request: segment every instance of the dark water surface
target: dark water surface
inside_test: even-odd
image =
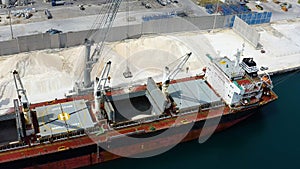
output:
[[[260,168],[269,168],[273,169],[286,168],[291,168],[300,169],[300,113],[299,109],[300,105],[300,73],[293,73],[283,74],[272,77],[275,86],[274,91],[278,94],[279,99],[262,108],[260,112],[236,125],[224,131],[214,134],[209,140],[200,145],[197,140],[179,144],[168,152],[154,157],[139,159],[122,158],[87,168],[92,169],[120,169],[124,168],[151,169],[166,169],[179,168],[183,169],[218,168],[222,169],[239,168],[251,169]]]

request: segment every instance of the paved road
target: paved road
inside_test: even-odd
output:
[[[190,9],[193,13],[194,16],[201,16],[210,15],[203,9],[205,8],[200,7],[197,5],[191,0],[185,0],[184,2],[184,6],[188,9]]]
[[[93,10],[78,11],[78,6],[74,5],[70,7],[61,6],[53,8],[52,10],[57,13],[62,10],[66,10],[70,11],[72,18],[60,19],[56,19],[39,22],[35,22],[24,24],[16,24],[12,26],[13,30],[14,37],[35,34],[39,33],[43,33],[51,28],[62,30],[64,32],[86,30],[90,29],[95,20],[98,15],[95,15],[100,7],[94,6]],[[113,26],[127,25],[134,24],[138,24],[142,22],[142,17],[146,15],[152,15],[184,10],[192,11],[192,15],[197,16],[201,16],[208,15],[202,8],[198,7],[195,3],[190,0],[179,1],[179,4],[172,4],[167,7],[163,7],[158,4],[155,0],[147,0],[153,5],[153,9],[146,9],[142,6],[140,1],[134,0],[130,0],[128,3],[124,1],[116,18]],[[293,8],[287,12],[283,12],[279,7],[279,5],[270,2],[263,5],[266,10],[273,12],[272,21],[295,18],[300,17],[300,6],[296,4],[293,4]],[[1,26],[0,33],[0,41],[11,39],[10,27],[7,25],[5,26]],[[127,20],[128,16],[133,17],[137,20],[129,22]],[[128,13],[126,6],[132,8]],[[91,2],[96,0],[89,0]],[[40,8],[45,7],[41,5]]]
[[[300,5],[295,1],[296,2],[291,2],[292,4],[292,8],[290,8],[288,12],[285,12],[281,9],[279,4],[276,4],[272,2],[266,3],[263,4],[264,9],[272,12],[272,15],[271,22],[273,21],[286,20],[290,19],[299,18],[300,16]]]
[[[74,5],[67,8],[62,6],[55,8],[50,9],[58,15],[62,10],[69,11],[73,18],[59,19],[54,19],[38,22],[34,22],[23,24],[16,24],[12,25],[12,28],[14,37],[42,33],[46,32],[48,29],[52,28],[64,31],[65,32],[86,30],[90,29],[98,15],[95,15],[100,7],[94,7],[93,11],[78,11],[78,6]],[[138,24],[142,22],[142,16],[149,16],[157,14],[164,14],[170,12],[186,10],[193,11],[193,14],[197,16],[202,15],[207,15],[198,7],[192,1],[188,0],[184,1],[184,4],[171,4],[166,7],[160,6],[155,0],[151,0],[153,7],[152,9],[146,9],[140,5],[141,1],[134,0],[124,3],[121,6],[118,14],[114,22],[113,26],[117,26],[134,24]],[[10,25],[1,26],[0,33],[0,41],[11,39]],[[129,16],[135,18],[135,21],[128,22],[127,17]],[[136,7],[128,12],[126,7]],[[45,6],[37,5],[39,9],[45,8]],[[130,11],[134,9],[137,11]],[[77,17],[75,16],[80,15]]]

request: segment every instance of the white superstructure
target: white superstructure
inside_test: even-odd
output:
[[[213,59],[209,66],[207,68],[205,76],[206,81],[209,83],[216,93],[220,95],[225,102],[227,104],[231,106],[236,106],[242,104],[247,104],[254,101],[255,102],[259,100],[262,96],[263,90],[262,86],[263,82],[257,75],[258,70],[255,63],[252,58],[244,58],[242,62],[243,63],[239,63],[239,57],[237,57],[237,61],[231,61],[228,57],[219,58]],[[248,70],[251,69],[251,71]]]

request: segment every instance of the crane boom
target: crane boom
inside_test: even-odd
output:
[[[113,22],[116,17],[119,7],[122,1],[123,0],[107,0],[106,3],[111,4],[108,6],[108,10],[101,19],[100,25],[96,28],[102,32],[99,34],[103,35],[103,39],[98,43],[97,44],[95,49],[91,57],[92,61],[96,56],[95,60],[97,61],[101,55],[103,50],[104,44],[104,42],[107,36],[109,31],[112,26]]]
[[[166,96],[170,95],[168,93],[168,89],[170,81],[174,79],[177,74],[178,74],[180,70],[181,71],[183,67],[190,57],[192,53],[193,52],[188,53],[186,55],[182,56],[183,59],[178,63],[174,70],[170,71],[168,66],[166,66],[163,74],[162,87],[162,91]]]
[[[103,15],[99,14],[99,16],[96,20],[94,24],[98,22],[100,23],[98,27],[96,27],[96,30],[101,31],[96,34],[96,35],[100,35],[104,37],[96,44],[96,47],[91,56],[90,57],[91,44],[96,40],[92,38],[98,38],[96,37],[90,37],[86,38],[85,41],[86,52],[85,53],[85,59],[84,80],[84,84],[83,88],[86,89],[90,88],[92,86],[91,79],[91,73],[93,64],[97,62],[99,59],[102,53],[104,46],[104,41],[105,41],[109,31],[117,14],[120,5],[122,1],[123,0],[106,0],[106,4],[108,4],[108,7],[104,9],[106,9],[106,13],[102,14]],[[89,37],[91,35],[91,30],[88,34]]]
[[[32,123],[31,119],[30,108],[30,104],[28,100],[28,98],[26,94],[26,90],[24,88],[23,84],[19,75],[18,71],[14,70],[13,73],[14,80],[18,97],[19,100],[23,109],[24,117],[25,115],[26,124],[30,124]]]
[[[179,72],[180,71],[181,71],[183,67],[190,57],[192,53],[192,52],[188,53],[186,55],[182,56],[183,59],[179,62],[175,68],[175,69],[170,72],[169,67],[166,66],[165,68],[164,75],[162,83],[166,83],[164,82],[169,81],[175,78],[175,77]]]
[[[111,66],[111,61],[107,62],[103,70],[102,71],[100,78],[96,77],[96,81],[94,83],[94,94],[95,108],[95,112],[99,112],[100,110],[100,104],[104,102],[104,91],[107,81],[108,80],[110,79],[109,74]]]

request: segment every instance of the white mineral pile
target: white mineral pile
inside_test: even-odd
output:
[[[107,44],[103,50],[103,54],[95,65],[93,65],[92,80],[97,76],[99,76],[104,65],[108,60],[112,61],[112,65],[110,74],[111,78],[110,85],[114,86],[123,85],[132,85],[138,83],[145,83],[146,79],[151,76],[157,81],[162,81],[162,71],[166,65],[172,69],[180,62],[179,58],[190,52],[194,53],[186,64],[183,71],[177,77],[189,75],[193,70],[202,69],[206,62],[205,55],[208,51],[214,53],[212,47],[208,45],[208,41],[204,40],[203,35],[187,34],[178,36],[161,36],[145,37]],[[8,107],[13,107],[13,99],[17,98],[16,90],[13,79],[12,71],[16,69],[19,73],[27,93],[29,101],[32,103],[52,100],[56,98],[63,98],[68,91],[71,90],[75,82],[79,82],[83,79],[84,59],[84,46],[60,50],[48,50],[38,51],[2,57],[0,61],[0,113],[4,113]],[[126,78],[122,75],[129,68],[133,76],[132,78]],[[186,67],[189,67],[188,72],[186,71]]]
[[[223,30],[212,34],[190,33],[172,34],[161,36],[147,36],[136,39],[131,39],[124,41],[106,44],[102,55],[97,63],[93,65],[92,80],[97,76],[99,76],[103,67],[108,60],[112,61],[112,65],[110,74],[111,78],[109,85],[114,86],[122,85],[127,86],[144,83],[149,76],[153,77],[156,82],[162,81],[162,71],[166,65],[172,70],[180,62],[179,58],[190,52],[193,53],[189,60],[177,77],[188,76],[197,73],[201,73],[201,69],[207,65],[208,59],[205,55],[210,53],[211,57],[227,56],[234,61],[237,48],[241,50],[243,42],[245,45],[243,57],[253,57],[256,62],[258,67],[265,66],[269,67],[268,71],[273,72],[300,66],[300,40],[299,31],[300,24],[299,20],[294,20],[268,25],[263,25],[256,28],[261,34],[260,42],[265,50],[265,54],[256,49],[231,30]],[[72,89],[74,83],[83,80],[84,58],[84,47],[76,47],[62,50],[48,50],[25,53],[0,58],[0,114],[4,112],[9,107],[13,106],[12,102],[17,96],[15,87],[13,81],[12,71],[15,70],[19,71],[30,102],[35,102],[51,100],[64,97],[65,93]],[[129,71],[133,74],[133,78],[124,78],[123,73]]]
[[[16,90],[14,82],[13,77],[12,71],[17,70],[21,78],[30,102],[46,101],[46,100],[64,97],[65,92],[70,89],[76,79],[76,77],[74,73],[76,69],[81,69],[80,65],[76,61],[76,55],[82,50],[82,46],[77,48],[67,49],[62,51],[54,50],[46,50],[27,53],[23,53],[9,56],[5,57],[1,57],[0,64],[1,64],[0,71],[0,109],[4,110],[8,107],[14,106],[12,104],[13,99],[17,98]]]
[[[186,64],[185,63],[183,70],[175,77],[194,75],[196,70],[202,69],[207,63],[208,59],[205,55],[208,53],[215,55],[215,53],[212,48],[202,34],[186,33],[186,34],[155,36],[149,36],[136,39],[132,39],[119,42],[111,43],[107,49],[103,53],[103,55],[95,66],[93,73],[93,78],[96,74],[99,75],[103,67],[104,61],[112,60],[111,82],[113,86],[126,85],[131,85],[145,83],[148,77],[152,77],[158,82],[162,80],[163,69],[168,66],[172,72],[182,59],[182,57],[188,53],[192,52],[192,55]],[[133,74],[133,78],[124,78],[123,73],[129,71]],[[187,66],[189,71],[186,71]]]

